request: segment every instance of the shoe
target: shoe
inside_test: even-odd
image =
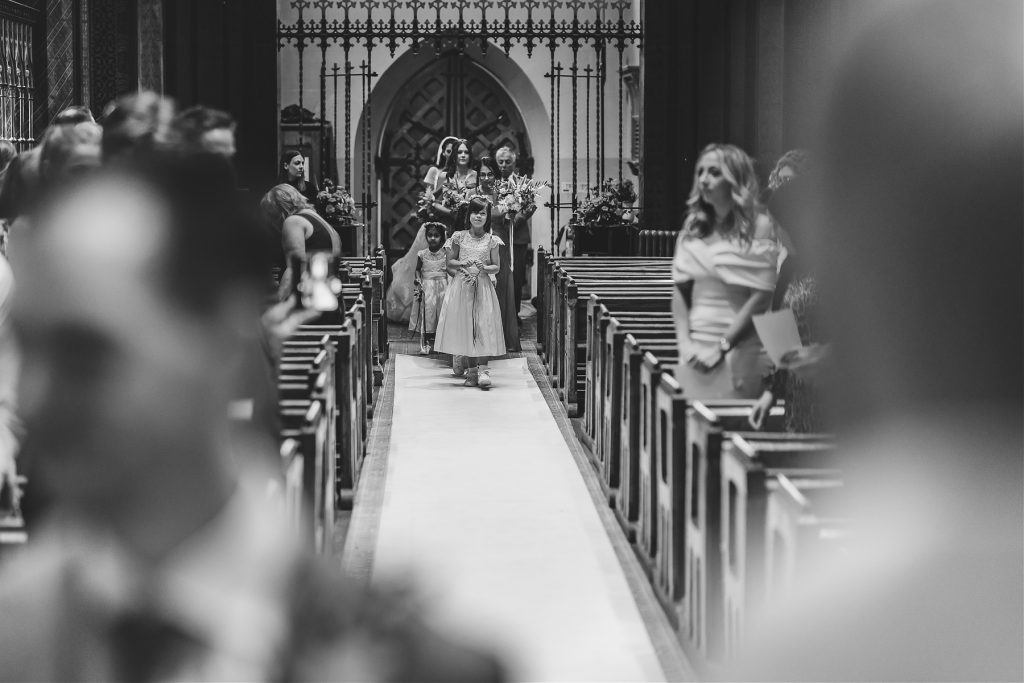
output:
[[[452,372],[454,377],[461,377],[465,374],[466,369],[464,365],[464,356],[454,355],[453,358]]]
[[[488,370],[484,370],[479,372],[478,379],[478,386],[483,390],[488,390],[493,384]]]
[[[425,345],[421,345],[419,353],[424,356],[429,355],[431,351],[430,346],[429,344]]]
[[[464,386],[469,387],[477,387],[479,382],[479,377],[477,372],[475,368],[471,368],[468,372],[466,378],[464,382]]]

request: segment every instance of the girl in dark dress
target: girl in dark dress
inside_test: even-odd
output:
[[[521,351],[519,332],[518,310],[516,306],[510,247],[512,241],[511,222],[505,211],[497,207],[496,181],[500,176],[495,160],[488,155],[480,158],[477,172],[480,194],[488,198],[491,203],[491,232],[501,239],[502,243],[499,247],[500,267],[496,276],[496,290],[501,314],[506,352]]]

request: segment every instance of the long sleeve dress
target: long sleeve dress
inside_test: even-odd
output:
[[[506,349],[509,352],[521,351],[519,332],[518,309],[516,305],[515,284],[511,258],[512,238],[510,231],[511,220],[506,213],[497,207],[497,198],[494,193],[488,196],[492,204],[491,232],[503,242],[499,248],[500,268],[496,275],[495,288],[500,308]]]

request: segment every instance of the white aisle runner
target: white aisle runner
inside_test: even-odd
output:
[[[445,628],[495,649],[508,660],[516,679],[529,681],[664,681],[657,656],[612,546],[576,464],[523,358],[491,362],[495,388],[487,392],[463,386],[440,361],[401,354],[396,356],[395,399],[384,497],[374,557],[373,580],[409,573],[429,597],[429,606]]]

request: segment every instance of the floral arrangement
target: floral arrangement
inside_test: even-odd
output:
[[[610,178],[593,187],[573,217],[574,222],[580,224],[596,224],[605,225],[623,223],[632,223],[634,219],[633,211],[629,206],[638,198],[631,179],[618,182]]]
[[[540,181],[513,174],[509,178],[498,182],[497,187],[497,206],[504,212],[518,212],[525,206],[532,204],[536,205],[539,193],[543,188],[552,186],[549,181]]]
[[[435,193],[427,191],[420,193],[417,203],[416,213],[423,221],[435,220],[435,213],[434,204],[438,203],[454,213],[457,209],[479,193],[477,188],[459,188],[449,180]]]
[[[324,187],[317,195],[317,205],[323,215],[327,218],[346,220],[355,222],[360,217],[352,196],[349,192],[336,186],[331,180],[324,180]]]

